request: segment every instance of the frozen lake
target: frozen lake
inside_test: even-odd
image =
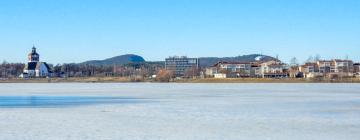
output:
[[[360,84],[152,84],[148,83],[116,84],[93,84],[67,83],[65,84],[0,84],[0,140],[146,140],[356,140],[360,139]]]

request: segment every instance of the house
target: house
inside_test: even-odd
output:
[[[308,62],[301,66],[300,71],[304,73],[304,77],[306,78],[325,77],[330,77],[328,78],[337,77],[349,77],[353,75],[354,69],[353,61],[349,60],[346,60],[334,59],[332,60],[323,60],[315,62]]]
[[[258,78],[262,77],[261,65],[259,64],[252,64],[251,66],[251,70],[250,77],[254,77]]]
[[[360,63],[354,63],[353,66],[353,72],[355,73],[359,73],[360,71]]]
[[[224,78],[233,78],[246,77],[267,78],[271,78],[288,77],[288,73],[286,70],[286,65],[283,63],[279,61],[273,60],[269,60],[271,61],[265,61],[243,62],[220,62],[216,63],[213,67],[207,68],[207,72],[205,72],[209,75],[214,75],[214,78],[215,77]],[[219,74],[220,73],[225,74],[225,76],[223,75],[217,75],[215,76],[215,74]]]
[[[354,76],[359,77],[360,77],[360,63],[354,63],[353,66],[353,70]]]
[[[250,62],[219,62],[214,65],[217,69],[217,73],[221,73],[226,74],[226,78],[246,77],[250,77],[252,65]]]
[[[353,73],[353,61],[351,60],[342,60],[337,59],[333,60],[333,62],[335,67],[334,72],[339,73]]]
[[[335,69],[333,61],[329,60],[321,60],[323,61],[318,61],[316,62],[318,69],[317,73],[318,72],[320,73],[327,74],[325,73],[335,72]]]
[[[37,52],[35,46],[33,46],[32,50],[28,55],[28,62],[25,66],[23,72],[19,77],[24,78],[41,78],[48,77],[52,76],[52,72],[50,67],[49,66],[46,62],[40,62],[40,56]]]
[[[221,73],[216,73],[215,75],[214,73],[214,78],[227,78],[227,74]]]
[[[208,67],[210,68],[206,68],[205,71],[205,76],[208,77],[214,77],[215,74],[219,73],[217,67]]]
[[[333,68],[331,72],[333,72],[328,75],[330,78],[345,77],[353,77],[353,70],[354,72],[353,67],[353,61],[351,60],[346,60],[334,59],[333,62]]]
[[[321,76],[322,78],[323,74],[319,72],[319,63],[312,62],[308,62],[306,63],[300,67],[300,72],[303,73],[304,78],[312,78]]]
[[[272,61],[261,62],[261,74],[263,78],[279,78],[288,77],[288,74],[286,70],[286,64],[285,64],[280,61],[270,60]]]

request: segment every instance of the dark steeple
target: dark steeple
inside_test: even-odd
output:
[[[32,51],[33,52],[31,53],[36,54],[36,48],[33,44]]]
[[[28,54],[28,61],[31,62],[39,62],[39,59],[40,55],[36,52],[36,48],[34,44],[31,52],[31,53]]]

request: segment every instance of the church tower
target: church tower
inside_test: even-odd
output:
[[[33,46],[31,53],[28,54],[28,61],[31,62],[39,62],[40,58],[39,60],[40,55],[36,52],[36,48],[37,47]]]

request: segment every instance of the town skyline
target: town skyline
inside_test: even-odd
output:
[[[299,57],[295,56],[294,56],[288,59],[290,60],[285,60],[281,58],[280,54],[273,55],[265,54],[262,52],[259,53],[255,53],[245,54],[230,56],[203,56],[197,57],[185,55],[169,55],[165,57],[160,60],[152,60],[146,59],[146,56],[144,56],[134,53],[130,53],[120,54],[113,56],[109,56],[105,58],[93,59],[89,58],[89,59],[77,62],[63,62],[53,63],[50,61],[48,61],[49,59],[51,60],[51,57],[42,54],[42,58],[40,61],[44,60],[49,62],[52,64],[56,64],[75,63],[82,63],[87,61],[98,60],[103,60],[118,56],[120,56],[130,54],[138,55],[144,58],[146,62],[147,61],[150,62],[163,61],[167,58],[177,56],[181,57],[182,56],[195,58],[214,57],[222,58],[225,57],[233,57],[249,55],[255,55],[253,54],[260,55],[268,56],[272,57],[277,58],[281,61],[290,64],[292,60],[292,59],[296,58],[296,60],[298,63],[299,64],[305,63],[309,61],[309,59],[312,59],[314,62],[316,59],[321,60],[332,60],[336,59],[345,60],[352,60],[355,62],[359,62],[359,61],[355,59],[351,59],[351,56],[347,55],[346,55],[343,57],[336,57],[326,58],[319,54],[310,55],[304,60],[299,59]],[[22,57],[23,61],[18,62],[14,61],[8,61],[7,59],[3,59],[2,62],[13,63],[23,63],[27,61],[24,57]],[[30,46],[27,50],[27,51],[31,50],[32,47],[38,48],[37,46],[33,44],[31,48]],[[24,53],[23,56],[27,55],[27,53]]]
[[[53,2],[42,0],[14,0],[0,2],[0,29],[2,33],[0,37],[0,61],[17,62],[27,62],[23,57],[34,44],[42,55],[42,59],[54,64],[61,63],[78,63],[90,60],[99,60],[125,54],[137,54],[149,61],[162,61],[169,56],[175,55],[193,57],[227,57],[251,54],[262,54],[275,57],[278,55],[282,61],[287,62],[293,57],[297,57],[300,63],[306,61],[310,55],[314,56],[318,54],[324,59],[347,58],[359,63],[360,42],[358,41],[360,18],[360,2],[355,0],[341,0],[329,1],[323,0],[313,1],[309,0],[293,1],[242,0],[238,1],[232,0],[225,0],[167,1],[161,0],[147,1],[143,0],[123,1],[112,0],[102,1],[95,0],[83,1],[77,1],[65,0]]]

